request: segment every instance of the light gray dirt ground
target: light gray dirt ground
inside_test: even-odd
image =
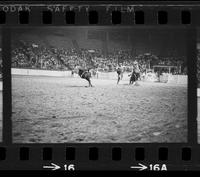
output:
[[[2,123],[3,119],[2,121],[3,114],[2,116],[3,113],[2,108],[3,110],[2,103],[3,103],[2,96],[2,92],[0,89],[0,142],[2,142],[2,136],[3,132],[1,131],[3,131],[2,127],[3,121]]]
[[[197,109],[198,116],[197,120],[198,126],[198,143],[200,143],[200,97],[198,97],[198,111]]]
[[[87,81],[80,78],[25,76],[13,76],[12,81],[12,103],[13,137],[14,143],[89,143],[93,142],[100,143],[141,143],[164,142],[187,142],[187,85],[172,85],[164,83],[154,83],[140,82],[140,86],[133,86],[128,85],[128,81],[121,81],[119,85],[116,84],[116,80],[103,80],[93,79],[92,81],[94,88],[84,87],[88,85]]]

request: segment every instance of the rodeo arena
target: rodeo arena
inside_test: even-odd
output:
[[[0,143],[2,140],[2,127],[3,121],[2,123],[3,119],[2,121],[3,113],[3,109],[2,111],[3,107],[2,104],[3,106],[3,99],[2,94],[3,90],[2,77],[2,56],[1,58],[2,54],[2,49],[0,46]]]
[[[13,30],[12,36],[12,113],[13,139],[14,143],[136,143],[169,142],[173,143],[180,142],[187,142],[187,61],[185,53],[185,47],[184,32],[169,30],[158,30],[154,28],[148,30],[142,29],[125,28],[121,29],[114,28],[92,27],[73,28],[68,27],[64,28],[42,28]]]
[[[197,80],[198,78],[197,84],[198,82],[197,87],[197,99],[198,103],[197,106],[198,104],[197,108],[198,106],[197,111],[198,115],[197,119],[198,131],[198,143],[200,143],[200,33],[198,30],[198,34],[197,47]]]

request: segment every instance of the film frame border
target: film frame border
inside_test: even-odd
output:
[[[49,148],[53,150],[52,155],[53,153],[52,159],[56,161],[67,161],[62,155],[66,153],[65,148],[70,147],[75,148],[75,156],[79,158],[74,160],[69,160],[81,166],[79,170],[87,164],[89,166],[94,164],[94,160],[90,160],[89,157],[92,150],[88,148],[93,148],[93,152],[95,152],[94,148],[97,148],[99,158],[97,163],[110,163],[105,166],[113,169],[119,170],[122,164],[136,162],[133,156],[138,154],[138,147],[141,151],[145,150],[143,154],[148,158],[138,161],[143,163],[152,161],[153,162],[158,162],[158,155],[160,151],[159,148],[167,148],[168,156],[167,164],[171,162],[172,166],[169,168],[176,170],[178,166],[182,169],[197,169],[193,164],[199,164],[200,160],[196,155],[198,153],[197,134],[196,121],[195,115],[197,110],[192,103],[197,102],[190,99],[188,99],[188,115],[192,109],[194,113],[192,121],[188,119],[188,142],[186,143],[132,143],[128,144],[122,143],[105,143],[107,144],[99,143],[89,143],[79,144],[77,143],[73,144],[69,143],[59,144],[18,144],[12,143],[12,126],[7,126],[11,124],[11,102],[12,104],[11,95],[11,75],[10,70],[11,66],[10,43],[11,38],[10,35],[10,28],[17,26],[21,27],[21,25],[16,22],[16,16],[13,14],[8,14],[11,21],[14,20],[16,24],[6,24],[2,26],[2,58],[10,58],[10,60],[3,60],[3,82],[3,133],[3,141],[0,145],[6,148],[6,154],[8,155],[4,161],[9,166],[9,162],[15,156],[15,161],[20,160],[20,156],[21,148],[26,148],[21,151],[27,151],[26,147],[31,149],[28,153],[30,156],[29,160],[36,163],[41,160],[41,165],[45,164],[42,160],[41,156],[34,159],[35,153],[39,155],[44,148]],[[191,23],[187,25],[181,25],[181,28],[186,28],[188,32],[187,36],[188,44],[188,52],[187,57],[192,58],[196,58],[196,28],[199,24],[197,23],[196,14],[199,8],[184,8],[182,9],[186,9],[192,12],[191,17]],[[196,68],[192,68],[196,65],[196,60],[192,61],[189,61],[189,76],[188,90],[191,98],[197,99],[196,94],[196,77],[191,77],[196,75]],[[153,18],[153,23],[148,23],[143,26],[155,26],[160,28],[160,25],[156,24],[157,19]],[[186,156],[182,163],[180,159],[184,152],[188,152],[191,156],[188,161],[188,157]],[[54,26],[55,24],[45,25],[35,23],[30,25],[37,26]],[[152,12],[152,9],[148,7],[144,10],[142,6],[143,11],[148,13]],[[112,154],[117,153],[116,159],[113,160]],[[173,27],[177,25],[180,27],[180,24],[175,24],[171,24]],[[59,23],[57,25],[62,26],[67,24]],[[121,160],[117,155],[121,153]],[[172,7],[168,7],[169,13]],[[178,153],[181,157],[175,157]],[[16,169],[20,169],[21,168],[16,165]],[[96,164],[97,170],[99,170],[99,166]],[[113,164],[114,160],[119,163]],[[126,166],[123,170],[128,170]],[[41,11],[40,8],[35,11]],[[101,158],[106,156],[107,159]],[[109,24],[101,24],[105,26]],[[82,157],[84,161],[80,161]],[[94,167],[90,170],[95,170]],[[155,17],[153,12],[154,15],[149,17]],[[54,154],[59,156],[55,157]],[[169,26],[168,24],[163,26]],[[121,25],[126,25],[122,23]],[[31,164],[29,164],[32,168]]]

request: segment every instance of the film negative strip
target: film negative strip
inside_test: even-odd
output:
[[[196,2],[134,2],[62,2],[8,2],[0,3],[0,22],[1,26],[0,45],[0,67],[1,71],[0,92],[0,170],[32,170],[55,171],[127,171],[196,171],[200,170],[200,119],[196,110],[200,110],[200,30],[199,25],[200,3]]]

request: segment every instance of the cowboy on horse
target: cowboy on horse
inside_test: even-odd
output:
[[[137,84],[137,80],[139,79],[140,75],[140,71],[139,66],[137,61],[134,61],[133,66],[133,70],[131,74],[127,76],[131,76],[130,79],[130,80],[129,84],[133,84],[133,85]]]
[[[91,79],[91,74],[89,70],[90,69],[81,68],[80,66],[76,66],[74,70],[74,72],[76,72],[82,79],[86,79],[88,81],[89,85],[89,87],[93,87],[91,83],[90,77]]]

